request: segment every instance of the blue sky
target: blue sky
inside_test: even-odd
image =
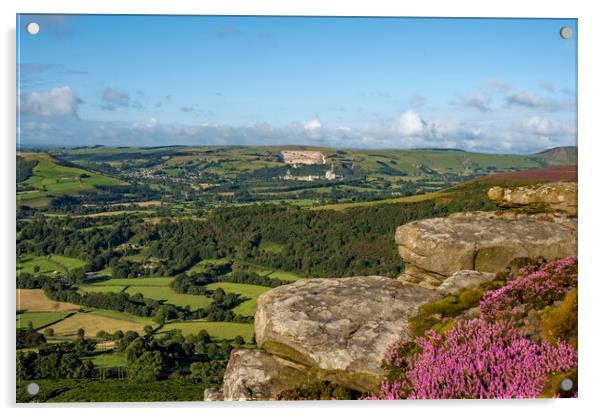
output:
[[[576,143],[576,44],[577,24],[575,20],[525,19],[318,18],[292,17],[102,16],[89,15],[22,15],[18,18],[19,138],[21,145],[96,145],[237,144],[299,144],[328,146],[381,148],[450,147],[493,152],[523,153]],[[40,31],[35,37],[25,33],[25,25],[32,21],[40,23]],[[575,36],[567,41],[559,36],[560,27],[571,27]]]

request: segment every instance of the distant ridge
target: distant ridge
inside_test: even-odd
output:
[[[576,146],[566,146],[564,147],[557,147],[553,148],[537,153],[533,154],[533,156],[543,160],[552,166],[573,165],[577,165],[577,154],[578,154]]]

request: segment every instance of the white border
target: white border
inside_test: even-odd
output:
[[[468,0],[425,0],[409,2],[338,0],[238,0],[234,1],[150,0],[84,0],[21,0],[17,2],[1,1],[2,43],[3,52],[1,62],[3,98],[0,105],[1,126],[4,132],[2,154],[4,171],[2,177],[2,244],[1,255],[3,290],[3,340],[0,344],[2,361],[1,392],[3,405],[23,414],[43,414],[54,415],[124,413],[123,405],[70,405],[14,408],[14,401],[14,282],[15,142],[15,13],[197,14],[272,15],[422,16],[461,17],[558,17],[579,19],[579,120],[580,256],[580,399],[574,400],[482,401],[446,401],[411,403],[317,403],[251,403],[221,404],[201,403],[127,404],[127,412],[164,415],[172,406],[177,413],[218,415],[245,414],[277,415],[338,414],[363,415],[367,413],[390,414],[410,413],[431,414],[480,414],[503,415],[527,412],[566,415],[591,411],[596,408],[601,382],[599,342],[602,329],[600,317],[602,293],[600,285],[602,279],[601,266],[597,264],[602,234],[598,209],[601,203],[599,159],[602,154],[601,141],[600,91],[602,23],[593,1],[544,1],[506,0],[497,2]]]

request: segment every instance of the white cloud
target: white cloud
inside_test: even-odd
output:
[[[411,110],[407,110],[401,117],[394,121],[393,125],[393,129],[398,133],[403,136],[422,136],[426,129],[427,125],[425,121],[415,112]]]
[[[71,118],[77,118],[77,105],[81,102],[73,90],[67,85],[62,87],[56,87],[49,90],[41,91],[35,91],[26,93],[21,97],[20,106],[20,114],[26,116],[56,117]]]
[[[463,98],[460,103],[462,106],[474,108],[482,112],[487,112],[491,111],[491,96],[485,94],[477,93]]]
[[[323,126],[318,118],[314,118],[305,122],[303,126],[306,130],[313,131],[321,128]]]
[[[540,136],[560,136],[572,134],[574,133],[574,125],[544,118],[539,116],[533,116],[523,122],[522,127],[524,132],[527,133]]]
[[[540,117],[533,117],[514,122],[504,119],[493,121],[480,118],[469,120],[422,117],[412,110],[397,118],[373,127],[358,129],[322,127],[316,130],[308,130],[300,123],[275,126],[267,123],[233,126],[209,123],[191,125],[159,122],[153,118],[133,124],[80,121],[71,123],[67,129],[64,125],[54,127],[38,124],[23,123],[20,133],[21,143],[77,145],[103,144],[109,146],[153,146],[170,144],[193,145],[310,145],[332,147],[381,148],[457,148],[473,151],[515,153],[535,152],[556,146],[575,144],[575,129],[570,120],[548,119]]]

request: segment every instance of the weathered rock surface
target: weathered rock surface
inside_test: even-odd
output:
[[[399,247],[400,256],[406,263],[406,270],[401,279],[407,282],[415,283],[428,287],[435,287],[454,273],[461,270],[473,270],[491,273],[502,271],[514,258],[542,256],[547,259],[561,258],[577,254],[577,219],[547,214],[536,216],[479,212],[455,214],[445,218],[437,218],[421,220],[409,223],[397,228],[395,239]]]
[[[213,388],[209,388],[204,390],[204,401],[223,401],[223,391]]]
[[[223,400],[230,401],[265,400],[274,400],[282,391],[293,388],[308,380],[308,374],[302,366],[262,351],[256,351],[245,349],[241,349],[232,352],[224,375]]]
[[[437,287],[437,291],[443,294],[455,294],[464,289],[476,289],[483,283],[494,280],[496,274],[492,273],[481,272],[473,270],[462,270],[453,274]]]
[[[389,346],[395,341],[401,338],[409,339],[408,319],[417,313],[419,305],[440,298],[439,294],[434,291],[403,283],[386,277],[371,276],[334,279],[303,279],[289,285],[278,287],[260,296],[255,317],[255,328],[257,344],[268,352],[316,370],[318,378],[331,380],[358,390],[368,390],[377,386],[382,375],[381,363]]]
[[[577,215],[577,182],[553,182],[555,183],[539,184],[535,185],[510,188],[503,188],[498,186],[491,188],[488,192],[488,197],[499,206],[506,207],[512,207],[534,205],[543,205],[554,211],[559,211],[573,216]]]

